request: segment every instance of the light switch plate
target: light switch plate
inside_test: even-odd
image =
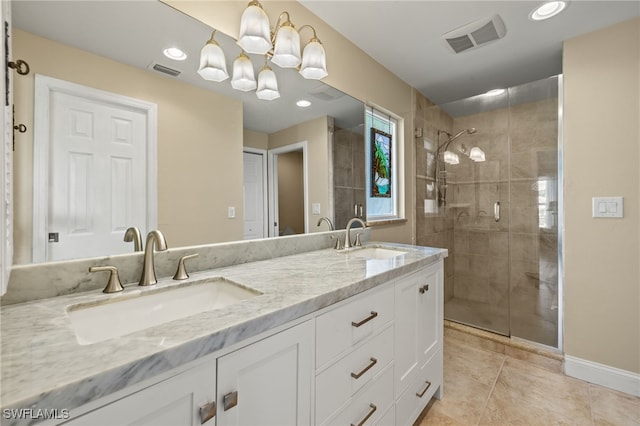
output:
[[[320,215],[321,207],[319,203],[312,203],[312,214],[315,215]]]
[[[592,197],[592,217],[597,218],[623,218],[623,197]]]
[[[230,206],[229,208],[228,206],[228,218],[230,219],[235,218],[236,213],[235,211],[235,207]]]

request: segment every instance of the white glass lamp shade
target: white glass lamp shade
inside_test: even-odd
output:
[[[455,164],[459,164],[459,158],[457,154],[453,152],[449,151],[445,151],[443,154],[445,163],[455,165]]]
[[[318,39],[312,39],[305,47],[303,53],[301,66],[299,72],[305,79],[321,79],[327,76],[328,74],[326,66],[326,56],[324,48]]]
[[[231,85],[234,89],[242,91],[249,91],[255,89],[257,86],[253,66],[247,54],[241,53],[234,62],[233,67],[233,75]]]
[[[229,76],[227,70],[225,55],[219,44],[212,39],[207,42],[201,51],[200,62],[198,73],[202,78],[209,81],[220,82],[226,80]]]
[[[273,56],[271,61],[282,68],[294,68],[301,64],[300,47],[300,38],[299,34],[292,25],[283,25],[278,29],[276,37]]]
[[[278,90],[278,86],[276,76],[272,69],[266,65],[260,72],[258,76],[258,83],[257,90],[256,94],[259,99],[266,100],[273,100],[279,98],[280,94]]]
[[[240,31],[237,43],[240,46],[248,53],[263,54],[267,53],[272,47],[268,17],[262,8],[259,2],[253,0],[241,15]]]
[[[478,147],[474,147],[472,148],[471,148],[469,156],[471,160],[478,162],[482,162],[485,161],[485,153]]]

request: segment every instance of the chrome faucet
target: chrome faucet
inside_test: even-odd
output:
[[[153,230],[147,235],[143,267],[141,277],[139,283],[140,286],[145,286],[152,285],[157,283],[154,261],[154,247],[159,251],[163,251],[167,250],[167,246],[165,238],[160,230]]]
[[[345,249],[353,247],[350,236],[350,231],[353,224],[357,222],[361,224],[362,228],[366,228],[366,225],[364,221],[357,217],[352,217],[348,222],[346,226],[346,232],[344,246]],[[360,239],[356,238],[357,242]]]
[[[134,242],[134,252],[143,251],[142,243],[142,239],[140,231],[137,227],[129,227],[126,231],[124,235],[124,242]]]
[[[327,222],[329,229],[329,231],[333,231],[334,229],[334,228],[333,224],[329,218],[326,217],[322,217],[318,220],[317,225],[319,227],[323,221]]]

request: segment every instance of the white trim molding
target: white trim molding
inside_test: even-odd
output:
[[[629,394],[640,397],[640,374],[624,370],[571,356],[565,354],[565,374],[572,377],[623,392]]]

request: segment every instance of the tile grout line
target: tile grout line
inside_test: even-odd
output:
[[[494,380],[482,409],[480,413],[480,415],[475,425],[479,425],[481,420],[482,420],[484,414],[489,403],[489,401],[495,389],[495,387],[499,378],[502,373],[503,368],[506,361],[507,357],[505,354],[501,364],[501,365],[495,379]]]
[[[594,425],[595,425],[595,421],[593,411],[593,404],[592,389],[590,384],[588,382],[587,384],[588,393],[589,401],[589,407],[591,419],[591,424]]]

